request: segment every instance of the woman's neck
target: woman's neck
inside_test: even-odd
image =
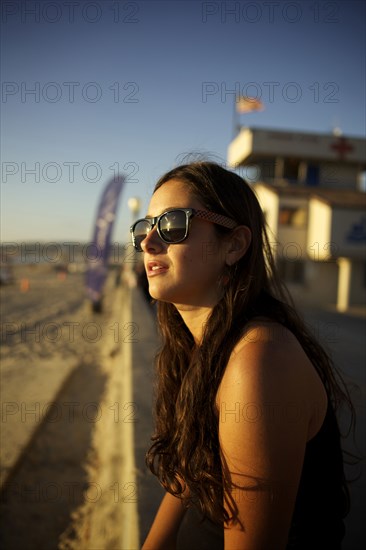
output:
[[[175,305],[182,318],[187,327],[191,333],[194,339],[196,344],[198,344],[201,342],[203,333],[208,319],[212,311],[212,307],[202,307],[183,305]]]

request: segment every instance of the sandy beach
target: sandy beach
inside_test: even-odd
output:
[[[129,445],[126,430],[135,420],[134,403],[126,396],[123,364],[133,325],[123,317],[124,289],[115,287],[115,276],[112,272],[106,285],[103,314],[92,313],[89,301],[85,297],[83,273],[60,274],[44,264],[18,268],[14,284],[1,287],[2,314],[1,379],[2,422],[1,439],[1,481],[2,489],[1,547],[10,550],[93,548],[122,548],[121,536],[125,515],[131,518],[131,508],[136,506],[136,485],[133,477],[126,479],[124,460],[128,455],[123,447],[124,443],[133,448],[131,436]]]

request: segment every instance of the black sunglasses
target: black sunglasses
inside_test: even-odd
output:
[[[238,225],[235,221],[225,216],[207,211],[198,210],[190,208],[179,208],[169,210],[156,217],[138,219],[130,228],[132,242],[135,249],[140,252],[142,251],[141,244],[156,224],[158,234],[161,240],[168,244],[174,244],[182,242],[188,237],[191,218],[196,217],[204,220],[233,230]]]

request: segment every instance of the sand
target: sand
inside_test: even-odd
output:
[[[111,273],[106,286],[105,308],[102,314],[92,314],[89,301],[85,298],[83,273],[72,273],[63,278],[48,265],[37,265],[32,267],[18,267],[15,284],[1,287],[2,323],[1,399],[2,403],[1,460],[2,509],[0,542],[6,550],[124,548],[123,526],[131,516],[131,507],[136,508],[136,483],[132,473],[126,480],[125,459],[126,426],[134,416],[133,403],[124,397],[123,361],[126,348],[123,313],[123,305],[127,290],[120,287],[115,288],[115,275]]]

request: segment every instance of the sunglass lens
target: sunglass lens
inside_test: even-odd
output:
[[[171,211],[164,215],[160,220],[159,228],[162,235],[166,242],[173,243],[182,241],[186,235],[186,215],[184,211]]]
[[[134,244],[137,250],[141,251],[141,243],[146,237],[150,230],[150,224],[146,221],[142,220],[135,224],[133,232],[134,238]]]

